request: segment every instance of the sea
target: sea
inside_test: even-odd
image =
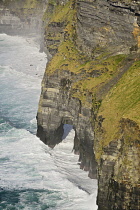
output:
[[[45,53],[39,52],[39,46],[35,41],[33,37],[10,36],[5,34],[0,34],[0,210],[21,210],[19,209],[29,210],[96,210],[97,180],[88,178],[88,172],[79,169],[78,156],[73,153],[73,141],[75,133],[71,125],[64,125],[64,137],[62,142],[53,149],[50,148],[42,142],[36,136],[37,125],[36,124],[36,117],[40,93],[41,93],[41,83],[47,61],[47,57]]]

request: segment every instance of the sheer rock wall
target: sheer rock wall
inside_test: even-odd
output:
[[[106,96],[112,90],[135,63],[136,60],[139,61],[140,19],[139,2],[133,1],[128,1],[79,0],[75,2],[73,1],[57,1],[57,5],[49,1],[48,11],[51,8],[54,14],[49,16],[44,37],[45,45],[52,56],[47,66],[42,83],[42,90],[37,117],[38,127],[37,136],[45,143],[53,147],[62,140],[63,130],[63,124],[67,123],[73,125],[75,130],[74,149],[75,153],[79,154],[80,166],[83,170],[88,170],[91,178],[98,177],[98,195],[97,202],[99,210],[128,209],[139,209],[139,181],[138,177],[139,171],[138,167],[139,163],[139,124],[128,118],[122,118],[121,113],[118,116],[118,125],[115,131],[118,135],[109,139],[106,144],[106,131],[103,124],[105,117],[98,114],[102,108],[102,102]],[[125,55],[119,64],[115,63],[113,69],[105,81],[102,78],[109,69],[108,65],[116,59],[120,58],[119,55]],[[90,89],[92,78],[95,83],[100,77],[101,81],[97,85]],[[70,19],[71,15],[65,11],[67,7],[71,10],[74,18]],[[64,18],[59,13],[60,9],[64,14]],[[140,68],[139,65],[135,73]],[[135,175],[131,172],[135,170]],[[126,138],[129,134],[129,140]],[[113,59],[110,63],[109,59]],[[116,114],[114,112],[114,120]]]

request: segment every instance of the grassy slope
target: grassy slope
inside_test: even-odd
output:
[[[123,76],[120,80],[117,85],[112,88],[112,89],[106,96],[102,102],[98,115],[102,115],[105,119],[103,122],[103,127],[105,131],[104,142],[103,146],[104,145],[108,145],[108,143],[116,137],[119,125],[119,121],[123,118],[130,118],[128,119],[135,121],[139,126],[140,124],[140,60],[134,62],[134,63],[129,69]]]

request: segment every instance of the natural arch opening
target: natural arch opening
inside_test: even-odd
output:
[[[69,135],[72,130],[73,130],[74,134],[75,137],[75,132],[73,128],[73,125],[69,124],[65,124],[63,125],[63,129],[64,133],[63,131],[62,141],[63,140]]]

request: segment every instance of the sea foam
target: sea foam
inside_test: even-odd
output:
[[[41,210],[45,209],[56,210],[96,210],[97,208],[95,203],[97,190],[97,181],[88,178],[88,174],[80,169],[78,163],[78,156],[74,155],[73,148],[74,130],[69,125],[65,125],[65,132],[63,141],[53,149],[52,149],[45,145],[35,136],[36,130],[36,120],[35,120],[41,88],[41,82],[47,61],[45,53],[40,53],[37,45],[30,39],[25,39],[22,37],[12,37],[4,34],[0,34],[0,118],[0,146],[0,193],[1,201],[0,208],[5,209],[18,209]]]

